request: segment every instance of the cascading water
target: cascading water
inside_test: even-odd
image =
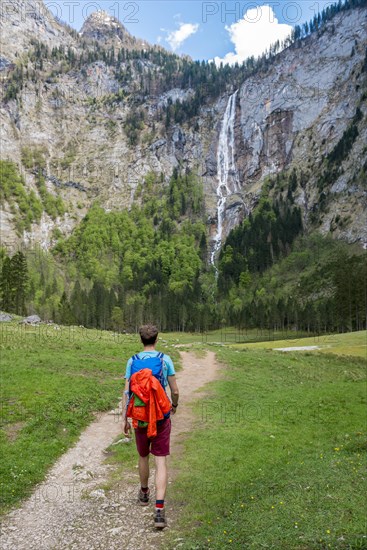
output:
[[[214,265],[216,256],[221,246],[226,203],[227,199],[231,194],[239,191],[239,183],[234,159],[235,145],[234,125],[235,121],[237,89],[229,98],[223,119],[219,138],[217,154],[217,177],[218,181],[217,192],[217,228],[210,260],[212,265]]]

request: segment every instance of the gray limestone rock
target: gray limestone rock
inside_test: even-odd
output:
[[[8,322],[12,320],[13,319],[12,315],[5,313],[0,313],[0,322]]]
[[[41,318],[37,315],[31,315],[27,317],[25,317],[22,321],[22,323],[29,324],[38,324],[42,322]]]
[[[45,169],[46,183],[49,192],[61,196],[69,208],[64,216],[52,219],[44,212],[39,222],[19,236],[16,230],[16,220],[9,205],[3,204],[0,221],[3,244],[12,251],[20,244],[39,244],[47,250],[54,242],[53,231],[57,229],[67,236],[80,221],[96,198],[108,210],[127,208],[137,199],[136,189],[150,171],[163,175],[163,184],[167,184],[174,168],[180,165],[193,170],[202,177],[207,217],[217,218],[217,162],[218,140],[231,86],[218,98],[202,106],[198,116],[180,124],[172,123],[166,129],[164,108],[170,102],[186,102],[193,96],[194,90],[174,87],[167,91],[153,89],[147,95],[140,82],[148,82],[149,71],[161,70],[152,61],[141,58],[130,64],[124,59],[117,67],[102,61],[97,61],[53,75],[51,62],[44,74],[45,79],[35,83],[30,78],[19,93],[19,100],[4,101],[0,107],[0,134],[3,158],[8,158],[22,168],[22,148],[27,147],[44,150],[47,165]],[[317,209],[318,194],[315,174],[323,161],[336,145],[350,124],[365,87],[366,8],[341,12],[320,32],[307,37],[298,48],[290,47],[282,51],[268,67],[244,80],[238,91],[234,124],[235,140],[235,162],[240,195],[258,197],[265,177],[294,167],[308,171],[311,175],[302,191],[302,200],[295,198],[304,210],[305,224],[312,209]],[[61,46],[81,54],[80,40],[53,18],[41,2],[34,0],[19,0],[6,14],[0,39],[0,72],[7,79],[11,74],[11,65],[24,55],[35,37],[50,48]],[[346,206],[351,214],[348,224],[339,229],[338,237],[354,241],[367,242],[367,230],[361,220],[365,219],[366,205],[360,198],[363,188],[359,175],[366,158],[364,144],[367,140],[367,109],[362,105],[364,116],[359,125],[359,134],[337,179],[330,187],[330,212],[320,227],[321,231],[330,226],[334,211]],[[86,21],[82,30],[85,40],[98,39],[102,46],[123,44],[126,49],[146,46],[129,34],[119,22],[103,12],[97,12]],[[144,120],[137,144],[131,145],[127,136],[126,121],[133,108],[144,114]],[[224,236],[244,216],[241,208],[227,207],[225,213]],[[26,189],[38,193],[35,174],[30,170],[24,170]],[[252,208],[257,202],[243,199]],[[30,17],[21,17],[26,10]]]

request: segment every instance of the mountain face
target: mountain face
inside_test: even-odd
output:
[[[135,48],[144,48],[144,42],[133,37],[121,23],[115,18],[103,11],[98,11],[91,14],[85,21],[81,29],[80,34],[83,38],[95,41],[98,41],[105,45],[116,48],[123,47],[132,49]]]
[[[292,44],[251,75],[238,71],[213,95],[211,81],[194,82],[191,61],[148,46],[131,36],[117,20],[102,12],[93,13],[84,24],[79,35],[59,23],[38,2],[21,1],[2,19],[0,71],[3,93],[0,112],[1,126],[1,157],[15,163],[23,175],[27,191],[64,203],[55,213],[45,207],[40,218],[20,232],[16,228],[18,210],[3,200],[1,219],[2,243],[10,249],[22,243],[50,248],[59,234],[69,234],[96,200],[107,210],[120,209],[140,201],[139,187],[150,172],[161,174],[162,186],[167,183],[174,168],[191,169],[203,180],[212,262],[229,231],[244,219],[258,202],[262,187],[269,177],[296,169],[300,183],[294,191],[295,202],[302,208],[304,225],[349,241],[367,245],[366,210],[366,173],[367,113],[366,96],[367,60],[366,54],[367,8],[357,8],[338,13],[319,30]]]
[[[67,47],[74,42],[66,27],[58,23],[43,3],[37,0],[17,0],[14,2],[8,2],[4,3],[1,9],[0,26],[0,55],[5,65],[19,60],[20,58],[28,49],[32,40],[41,40],[51,48],[57,46],[63,45]],[[0,62],[0,69],[3,67]]]

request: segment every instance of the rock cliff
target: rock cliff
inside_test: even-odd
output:
[[[218,145],[229,98],[236,91],[230,82],[217,98],[207,101],[194,116],[180,122],[167,120],[167,106],[192,102],[196,91],[189,83],[182,85],[178,76],[182,60],[177,58],[171,71],[164,63],[165,50],[149,46],[131,36],[117,20],[100,11],[91,15],[78,34],[56,21],[40,2],[21,0],[3,14],[1,24],[0,78],[3,92],[0,110],[2,157],[16,163],[24,176],[27,188],[39,194],[36,182],[37,172],[24,162],[25,151],[40,155],[44,160],[43,174],[48,192],[63,199],[67,213],[52,218],[45,211],[40,221],[22,234],[16,233],[14,213],[5,202],[2,207],[1,223],[2,243],[11,249],[22,242],[50,247],[55,240],[55,228],[65,234],[70,233],[96,199],[107,209],[119,209],[132,205],[138,185],[150,171],[161,173],[163,184],[168,181],[174,167],[191,168],[202,180],[205,191],[209,230],[214,242],[218,225]],[[222,239],[255,206],[265,178],[295,167],[304,177],[295,193],[296,201],[302,206],[305,224],[316,224],[320,231],[355,242],[367,243],[366,214],[366,166],[367,120],[366,89],[367,67],[366,55],[367,9],[359,8],[337,14],[324,28],[293,44],[278,54],[269,66],[242,80],[235,98],[233,124],[234,139],[232,176],[236,181],[222,203]],[[326,161],[353,123],[356,129],[348,152],[326,185],[320,185],[320,175],[331,167]],[[155,55],[145,55],[144,47],[151,48]],[[12,85],[17,92],[8,93]],[[357,107],[361,114],[356,121]]]

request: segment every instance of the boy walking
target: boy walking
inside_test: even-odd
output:
[[[154,454],[156,472],[155,476],[156,496],[154,524],[157,529],[162,529],[167,525],[165,515],[164,503],[168,478],[166,457],[170,454],[170,442],[171,422],[170,415],[175,414],[178,404],[179,393],[175,376],[174,364],[169,356],[155,351],[158,338],[158,328],[150,324],[140,327],[139,333],[144,350],[128,360],[125,375],[124,407],[125,415],[123,420],[125,437],[131,430],[131,425],[128,419],[127,410],[130,392],[130,379],[135,376],[131,372],[134,359],[141,361],[154,357],[159,357],[162,362],[162,375],[161,382],[164,389],[169,385],[171,396],[171,409],[161,420],[156,421],[156,437],[148,437],[148,427],[142,427],[140,421],[135,430],[135,437],[139,458],[139,473],[141,485],[138,496],[139,505],[149,505],[150,491],[148,486],[149,474],[149,453]]]

